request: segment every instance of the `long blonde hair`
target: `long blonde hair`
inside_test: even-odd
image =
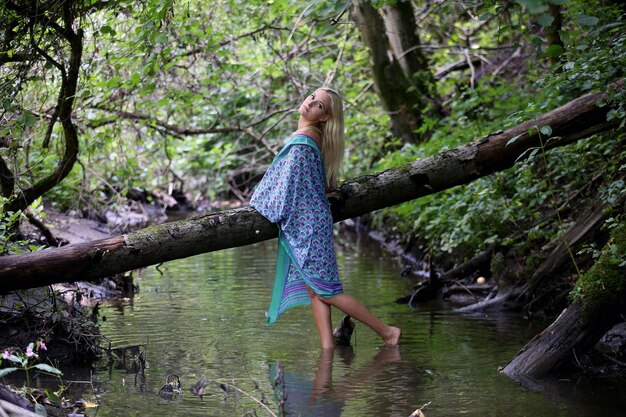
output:
[[[320,89],[326,91],[329,95],[331,99],[330,111],[330,117],[327,121],[322,123],[322,152],[326,174],[328,188],[332,189],[336,188],[339,175],[344,156],[345,144],[344,122],[342,98],[340,94],[336,91],[326,87],[322,87]]]

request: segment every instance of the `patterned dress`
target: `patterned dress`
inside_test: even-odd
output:
[[[270,221],[277,224],[279,228],[278,249],[276,274],[268,316],[268,324],[272,324],[285,311],[294,306],[311,303],[307,286],[320,296],[328,298],[344,292],[339,278],[333,243],[333,222],[329,204],[325,192],[325,178],[321,152],[315,142],[307,135],[295,135],[277,155],[256,189],[249,204]]]

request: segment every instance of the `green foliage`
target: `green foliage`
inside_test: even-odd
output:
[[[518,179],[507,173],[500,173],[491,177],[425,197],[383,211],[375,216],[375,224],[379,226],[394,224],[400,236],[409,236],[415,234],[423,241],[427,242],[430,249],[434,254],[449,253],[461,248],[471,251],[481,249],[507,235],[511,227],[517,228],[514,220],[524,204],[523,198],[515,198],[512,192]],[[502,120],[511,110],[519,108],[520,95],[511,84],[495,85],[484,84],[473,90],[463,90],[451,96],[452,115],[439,121],[430,141],[421,145],[407,146],[401,150],[387,155],[374,167],[374,171],[393,167],[420,158],[432,156],[446,150],[480,138],[491,132],[519,123],[516,118],[509,118],[506,125],[502,125]],[[533,195],[536,190],[529,190]]]
[[[34,251],[38,249],[38,247],[28,240],[20,239],[16,239],[16,228],[24,217],[23,213],[19,211],[17,212],[5,211],[2,209],[9,201],[7,198],[0,196],[0,255],[13,254],[19,254],[29,251]]]
[[[448,190],[375,213],[375,224],[381,228],[393,226],[401,237],[415,235],[423,242],[427,242],[430,252],[439,255],[461,252],[471,254],[484,249],[493,242],[509,245],[518,240],[525,240],[530,247],[539,247],[551,240],[560,229],[558,224],[541,222],[544,216],[569,201],[570,197],[581,191],[591,196],[597,191],[589,187],[600,169],[617,172],[626,160],[619,141],[611,143],[609,137],[586,140],[570,146],[553,150],[548,153],[546,167],[540,152],[510,169],[456,188]],[[600,198],[612,203],[624,194],[623,181],[616,180],[598,189]],[[396,152],[385,160],[385,166],[394,166],[428,154],[414,152]],[[609,155],[617,155],[612,161]]]
[[[605,105],[612,107],[607,116],[607,120],[620,120],[620,128],[625,124],[625,96],[624,89],[613,84],[623,76],[626,65],[626,26],[618,6],[612,8],[604,6],[598,0],[590,2],[570,2],[564,12],[567,24],[559,34],[564,43],[564,50],[560,57],[560,70],[548,73],[543,77],[538,79],[538,84],[541,88],[553,90],[559,94],[579,94],[584,92],[601,90],[610,93]]]
[[[545,153],[538,147],[525,155],[526,161],[504,172],[465,185],[379,212],[374,219],[376,226],[390,228],[391,224],[401,237],[416,235],[434,255],[455,253],[463,255],[475,253],[493,242],[509,245],[523,237],[528,247],[538,247],[552,240],[560,228],[557,223],[540,221],[543,216],[565,203],[580,190],[592,196],[594,191],[587,186],[601,169],[610,174],[611,180],[599,188],[599,196],[608,202],[614,202],[623,195],[623,165],[626,159],[620,142],[624,138],[607,135]],[[374,170],[389,168],[418,158],[431,156],[439,152],[534,118],[590,90],[608,90],[611,96],[604,105],[611,106],[608,119],[619,117],[623,120],[623,91],[606,87],[623,74],[625,48],[623,24],[619,15],[611,12],[601,14],[598,21],[585,17],[597,12],[600,5],[569,1],[563,9],[566,18],[563,32],[576,33],[565,37],[565,52],[560,55],[563,65],[550,71],[540,71],[541,67],[534,68],[529,75],[537,74],[535,84],[512,83],[508,80],[487,77],[474,89],[455,86],[449,97],[450,116],[436,122],[435,132],[430,142],[419,146],[411,146],[384,156]],[[533,15],[544,13],[546,3],[538,0],[517,2]],[[545,143],[554,140],[550,126],[538,126]],[[484,1],[482,7],[492,7]]]
[[[15,245],[11,240],[14,234],[12,230],[14,226],[18,223],[21,217],[21,213],[7,212],[3,213],[2,220],[0,223],[0,254],[15,253],[17,252]],[[3,205],[7,203],[7,199],[0,197],[0,203]]]
[[[86,114],[79,166],[63,184],[64,190],[50,195],[64,209],[87,205],[98,207],[103,196],[118,195],[133,187],[167,187],[172,184],[215,198],[226,198],[232,173],[251,161],[250,172],[262,171],[272,157],[252,136],[245,134],[244,127],[251,127],[276,148],[294,128],[293,119],[285,118],[304,94],[323,83],[323,76],[337,66],[335,57],[306,44],[314,42],[341,43],[341,48],[352,49],[347,35],[354,37],[355,33],[344,26],[336,27],[320,20],[335,17],[345,6],[346,2],[315,2],[309,5],[283,1],[215,1],[208,9],[202,1],[173,2],[155,0],[140,3],[142,7],[122,11],[105,9],[96,13],[86,36],[86,55],[93,57],[86,69],[77,104],[77,114]],[[361,61],[368,59],[366,54],[362,54]]]

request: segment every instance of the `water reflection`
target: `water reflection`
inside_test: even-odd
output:
[[[382,347],[369,363],[363,364],[357,368],[352,370],[350,377],[342,380],[340,384],[333,384],[333,364],[337,357],[341,362],[342,367],[352,369],[353,362],[355,357],[354,349],[350,346],[342,346],[331,349],[322,349],[317,364],[313,380],[308,379],[306,374],[286,370],[283,366],[277,363],[269,365],[269,377],[275,392],[276,401],[280,406],[281,415],[286,416],[317,417],[341,417],[345,404],[349,399],[358,397],[359,393],[358,387],[362,384],[367,384],[378,375],[389,369],[389,365],[401,360],[400,349],[396,347]]]

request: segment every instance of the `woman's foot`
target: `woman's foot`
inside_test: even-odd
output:
[[[399,340],[401,336],[401,329],[399,328],[390,326],[390,330],[386,336],[387,337],[383,337],[383,340],[386,346],[397,346],[399,342]]]

